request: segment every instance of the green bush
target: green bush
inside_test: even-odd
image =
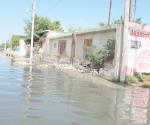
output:
[[[143,75],[140,73],[136,73],[135,76],[138,80],[138,81],[143,82],[144,80]]]
[[[104,67],[104,64],[105,56],[102,51],[98,51],[100,52],[96,52],[91,55],[91,58],[92,68],[97,69],[98,72],[99,70],[99,69]]]
[[[106,49],[102,50],[105,52],[103,52],[105,55],[105,62],[106,62],[110,61],[114,59],[115,49],[115,41],[116,40],[108,39],[107,44],[103,47]]]
[[[145,74],[147,73],[143,74],[143,77],[144,81],[150,81],[150,74]]]
[[[108,39],[107,44],[102,47],[104,48],[98,51],[96,51],[91,47],[85,47],[84,50],[85,55],[85,59],[91,62],[91,68],[96,69],[97,69],[98,72],[100,68],[104,68],[104,63],[110,61],[112,61],[114,57],[115,45],[115,40]]]
[[[134,76],[126,76],[125,78],[125,82],[128,84],[135,83],[137,82],[137,78]]]

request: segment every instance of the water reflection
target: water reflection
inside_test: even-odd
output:
[[[118,92],[118,103],[117,108],[118,114],[118,118],[123,119],[121,120],[127,124],[144,124],[148,124],[148,115],[149,99],[149,89],[137,87],[132,87],[134,88],[127,88],[122,92]]]
[[[40,78],[42,82],[43,80],[44,79],[39,77],[41,76],[38,77],[38,74],[42,73],[41,72],[37,70],[33,70],[33,68],[31,65],[29,68],[25,68],[24,71],[25,72],[24,77],[24,81],[26,81],[24,85],[25,89],[26,87],[25,96],[26,104],[25,119],[28,124],[29,120],[31,122],[36,121],[34,120],[39,121],[41,118],[41,113],[40,115],[41,107],[41,106],[43,102],[42,97],[44,94],[44,88],[43,90],[44,85],[41,83],[40,82],[39,78]]]
[[[113,98],[109,98],[112,96],[116,97],[115,96],[116,94],[116,90],[111,90],[111,88],[105,88],[95,84],[95,85],[90,83],[86,81],[81,81],[83,80],[79,79],[78,80],[74,78],[61,73],[54,70],[41,70],[33,69],[33,71],[29,73],[27,77],[27,73],[25,73],[24,78],[25,81],[27,81],[26,90],[26,95],[25,95],[28,105],[26,116],[27,119],[35,119],[40,120],[38,119],[49,122],[48,121],[52,120],[55,125],[59,120],[55,120],[52,119],[56,119],[63,120],[64,123],[60,122],[60,124],[69,125],[81,124],[94,125],[99,125],[100,121],[102,123],[107,123],[107,125],[112,125],[113,120],[114,116],[113,111],[114,113],[114,108],[113,108],[115,104]],[[31,69],[25,69],[25,72],[28,72]],[[105,91],[111,91],[111,93],[105,93]],[[45,115],[42,114],[43,110]]]
[[[18,125],[22,124],[25,125],[50,125],[48,124],[57,125],[133,125],[148,125],[149,123],[149,89],[145,89],[136,87],[119,87],[113,88],[106,86],[89,82],[84,79],[79,79],[69,76],[54,69],[46,70],[40,70],[33,67],[21,67],[11,66],[8,60],[4,60],[4,62],[0,62],[1,69],[0,76],[0,121],[5,125],[11,125],[11,123]]]

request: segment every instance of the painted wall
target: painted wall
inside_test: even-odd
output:
[[[128,46],[129,50],[128,55],[128,60],[125,69],[127,75],[132,75],[136,72],[143,73],[150,73],[150,27],[145,25],[136,24],[132,23],[130,23],[129,33],[128,38]]]
[[[75,48],[75,56],[78,61],[79,59],[79,63],[83,61],[84,59],[84,54],[83,50],[84,42],[85,39],[92,39],[93,43],[93,47],[97,50],[99,50],[107,43],[108,39],[112,39],[116,41],[115,46],[115,55],[112,67],[113,69],[115,78],[119,79],[123,71],[126,75],[132,75],[136,72],[146,73],[150,73],[150,26],[137,24],[129,22],[129,28],[128,41],[123,41],[123,25],[119,25],[113,30],[108,29],[104,31],[99,31],[83,33],[77,33],[77,38]],[[58,46],[60,40],[65,40],[67,41],[66,48],[66,54],[69,59],[71,57],[71,53],[72,35],[67,35],[69,36],[59,37],[55,37],[52,39],[47,38],[45,44],[43,45],[44,53],[49,55],[53,57],[59,56]],[[122,65],[124,56],[126,56],[127,60],[125,61],[125,65]],[[127,48],[124,48],[124,43],[122,42],[127,42]],[[124,55],[125,50],[126,51],[127,51],[126,55]]]

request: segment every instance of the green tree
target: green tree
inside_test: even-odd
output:
[[[16,35],[12,35],[10,42],[11,43],[9,43],[12,48],[16,48],[19,44],[20,39],[23,38],[24,38],[24,36]]]
[[[114,20],[113,24],[119,24],[123,23],[124,20],[122,16],[118,19],[116,20]]]
[[[122,16],[118,19],[114,20],[112,24],[121,24],[123,21],[123,17]],[[104,22],[102,22],[101,21],[100,26],[107,26],[108,24]]]
[[[122,16],[118,19],[114,20],[112,24],[120,24],[124,22],[124,18]],[[132,21],[140,24],[142,23],[142,19],[141,18],[137,18],[134,20]],[[101,21],[100,26],[107,26],[108,24],[104,22],[102,22]]]
[[[141,24],[142,23],[142,19],[141,18],[137,18],[136,20],[135,18],[135,22]]]
[[[35,15],[35,22],[34,37],[34,41],[38,41],[42,35],[43,31],[46,30],[50,30],[63,31],[63,30],[59,21],[52,21],[46,17],[42,17],[37,15]],[[27,37],[25,38],[30,40],[31,36],[32,23],[32,19],[28,20],[25,21],[25,26],[24,28],[26,36]]]
[[[109,24],[107,24],[103,22],[102,23],[101,21],[100,26],[107,26]]]
[[[11,48],[11,46],[10,42],[7,42],[6,44],[6,48]]]

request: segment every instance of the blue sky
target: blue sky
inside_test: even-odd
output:
[[[41,16],[46,16],[50,18],[52,20],[59,20],[64,28],[93,28],[98,26],[100,22],[104,22],[107,21],[108,15],[109,0],[37,0],[37,2],[36,13]],[[0,42],[4,42],[4,40],[6,40],[10,39],[11,35],[14,34],[24,34],[24,22],[25,20],[30,18],[31,14],[31,12],[26,12],[26,8],[31,8],[32,0],[2,0],[0,6]],[[137,10],[136,17],[142,17],[143,22],[146,23],[150,24],[150,17],[149,10],[150,0],[137,0]],[[124,6],[124,0],[113,0],[112,13],[112,20],[119,18],[122,14],[123,16]]]

